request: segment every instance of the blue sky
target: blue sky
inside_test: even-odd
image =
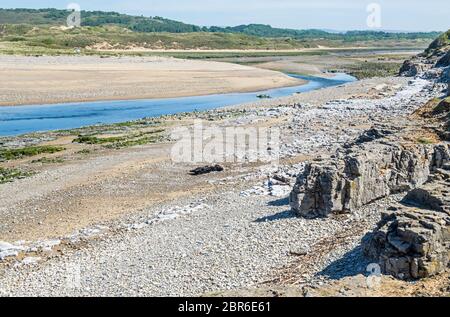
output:
[[[5,8],[44,8],[48,7],[65,8],[71,1],[79,4],[83,10],[102,10],[149,16],[161,16],[199,25],[207,25],[232,26],[241,24],[256,23],[270,24],[274,26],[300,29],[311,28],[333,29],[337,30],[368,29],[366,22],[368,14],[366,10],[368,3],[379,3],[381,8],[381,28],[385,30],[398,30],[417,31],[446,30],[450,28],[450,0],[444,0],[337,0],[146,0],[130,0],[126,1],[108,0],[77,0],[73,1],[55,0],[1,0],[0,7]]]

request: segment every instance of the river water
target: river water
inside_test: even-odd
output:
[[[69,129],[98,124],[106,124],[124,122],[149,117],[155,117],[163,115],[214,109],[227,106],[256,101],[261,94],[269,95],[273,98],[288,96],[297,93],[305,92],[356,81],[355,77],[339,73],[330,78],[323,78],[311,76],[289,75],[293,77],[308,80],[307,85],[279,88],[249,93],[234,93],[161,99],[110,101],[71,103],[43,105],[0,107],[0,136],[11,136],[34,132]]]

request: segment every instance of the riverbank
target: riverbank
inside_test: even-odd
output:
[[[0,56],[0,106],[65,103],[72,102],[115,100],[164,98],[217,94],[237,92],[251,92],[274,88],[300,85],[305,82],[285,75],[276,71],[264,70],[248,66],[208,61],[185,60],[161,57],[114,57],[102,58],[98,56]]]

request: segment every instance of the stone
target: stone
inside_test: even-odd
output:
[[[432,171],[449,161],[448,147],[440,145],[427,145],[417,144],[406,147],[396,144],[391,144],[382,139],[353,146],[342,159],[307,164],[303,173],[298,176],[290,196],[290,207],[300,216],[310,218],[327,216],[332,213],[346,213],[351,212],[369,203],[392,194],[409,191],[425,183]]]
[[[413,190],[405,196],[401,203],[390,209],[395,210],[392,214],[384,215],[374,231],[366,236],[362,242],[363,251],[366,256],[374,260],[378,261],[384,273],[403,279],[418,279],[433,276],[446,270],[450,262],[450,195],[448,189],[450,185],[450,179],[444,180],[434,180],[419,188]]]
[[[431,66],[426,64],[422,61],[414,60],[409,60],[405,61],[400,69],[399,74],[400,76],[409,77],[413,77],[421,75],[427,70],[431,68]]]

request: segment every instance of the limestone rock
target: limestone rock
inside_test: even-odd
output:
[[[391,214],[385,214],[375,230],[363,239],[363,249],[366,256],[378,261],[384,273],[403,279],[417,279],[432,276],[442,272],[449,266],[450,252],[450,195],[448,191],[450,184],[450,178],[443,180],[436,180],[408,193],[401,204],[392,207],[391,210],[396,210]]]
[[[400,76],[409,77],[413,77],[421,75],[427,70],[431,68],[432,67],[428,64],[424,63],[423,61],[413,60],[406,60],[400,69],[399,74]]]
[[[412,77],[419,76],[429,78],[437,78],[442,75],[442,68],[448,67],[450,62],[450,47],[448,39],[450,32],[449,30],[434,41],[430,45],[424,52],[404,62],[399,72],[399,76]]]
[[[338,213],[351,212],[369,203],[392,194],[409,191],[425,183],[433,170],[441,167],[449,161],[448,146],[418,145],[406,147],[396,144],[391,144],[382,139],[378,141],[364,143],[358,146],[353,146],[342,159],[308,164],[303,173],[299,175],[290,196],[290,206],[300,216],[309,218],[326,216],[332,213]]]

